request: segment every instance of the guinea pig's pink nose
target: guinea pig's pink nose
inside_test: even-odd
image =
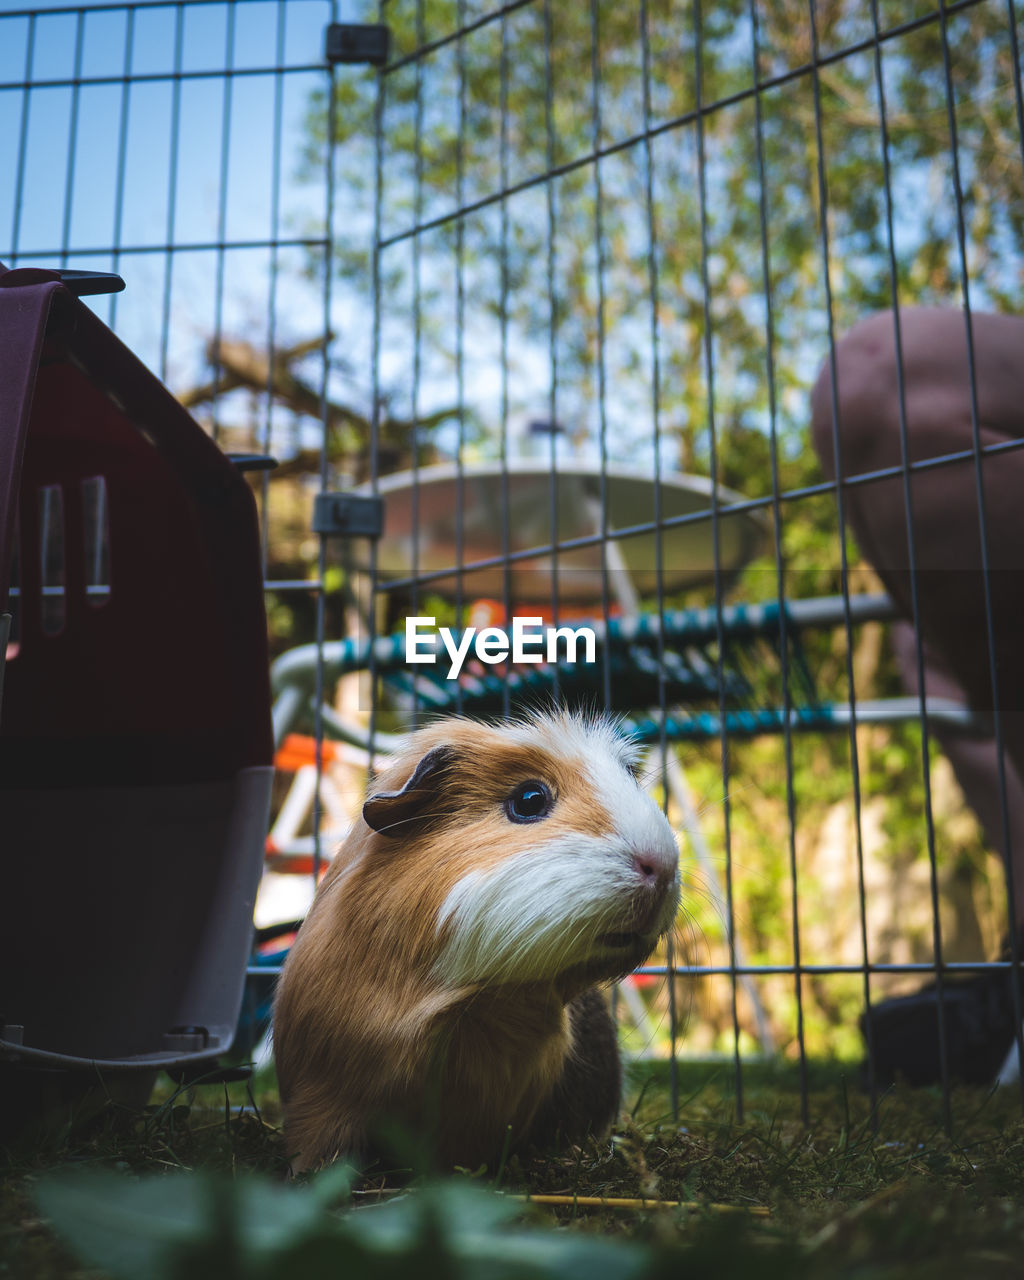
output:
[[[645,851],[633,852],[632,860],[634,869],[641,878],[645,888],[658,891],[663,891],[670,887],[676,877],[677,859],[655,851]]]

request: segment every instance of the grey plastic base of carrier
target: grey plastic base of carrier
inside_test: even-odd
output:
[[[5,875],[9,888],[2,913],[3,1026],[0,1030],[0,1058],[29,1064],[110,1070],[165,1067],[225,1053],[233,1039],[245,973],[238,961],[248,946],[270,796],[271,768],[243,770],[234,781],[164,786],[5,791],[4,795]]]

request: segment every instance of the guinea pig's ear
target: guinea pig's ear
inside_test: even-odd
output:
[[[378,833],[390,837],[399,837],[413,830],[417,819],[428,818],[433,800],[438,796],[443,776],[455,758],[455,753],[450,747],[438,746],[431,749],[421,758],[411,776],[400,790],[377,793],[368,797],[363,806],[362,815],[368,826]]]

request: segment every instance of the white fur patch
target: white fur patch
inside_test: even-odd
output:
[[[451,937],[438,959],[436,969],[441,980],[454,985],[483,981],[526,981],[550,978],[571,965],[601,953],[595,941],[600,933],[623,927],[622,917],[632,889],[628,861],[610,854],[608,838],[563,833],[512,856],[486,872],[471,872],[458,881],[449,892],[439,912],[439,930],[451,924]]]
[[[503,726],[502,731],[512,741],[529,746],[539,746],[562,758],[576,754],[585,759],[596,753],[604,754],[628,771],[638,760],[643,751],[632,739],[619,733],[614,718],[599,715],[591,717],[563,712],[555,712]]]
[[[601,836],[556,830],[547,835],[539,823],[536,843],[486,870],[470,872],[452,887],[439,910],[438,933],[448,928],[449,936],[434,968],[440,980],[455,985],[486,981],[525,981],[550,979],[570,966],[614,953],[597,941],[601,934],[626,930],[632,902],[644,883],[633,859],[638,855],[672,877],[657,931],[670,927],[678,900],[678,851],[674,832],[659,807],[638,786],[629,769],[635,760],[636,748],[619,736],[610,721],[553,716],[509,727],[506,732],[515,741],[548,749],[562,761],[577,755],[584,785],[594,793],[594,805],[607,812],[613,831]]]

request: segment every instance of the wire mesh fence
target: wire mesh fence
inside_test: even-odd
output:
[[[647,746],[653,789],[684,836],[686,924],[619,1002],[627,1045],[637,1054],[721,1056],[733,1069],[741,1107],[744,1063],[759,1057],[867,1059],[866,1087],[882,1087],[909,1027],[943,1096],[958,1073],[996,1077],[1020,1024],[1013,851],[1023,849],[1014,640],[1021,620],[1015,481],[1024,359],[1024,146],[1019,19],[1014,1],[652,0],[634,5],[426,0],[380,6],[390,48],[381,67],[326,63],[325,30],[346,15],[320,0],[184,1],[15,11],[0,15],[0,257],[5,263],[119,270],[130,287],[96,308],[229,450],[275,455],[278,471],[258,475],[272,641],[279,658],[280,797],[268,852],[273,868],[311,864],[268,892],[262,924],[302,909],[316,871],[361,800],[367,765],[397,731],[441,712],[508,714],[553,696],[626,716]],[[516,616],[554,627],[593,626],[595,661],[491,662],[474,650],[456,680],[406,661],[406,625],[507,630]],[[352,506],[311,519],[316,495],[382,500],[381,538],[339,538]],[[928,980],[937,990],[910,1006],[884,1003]]]

